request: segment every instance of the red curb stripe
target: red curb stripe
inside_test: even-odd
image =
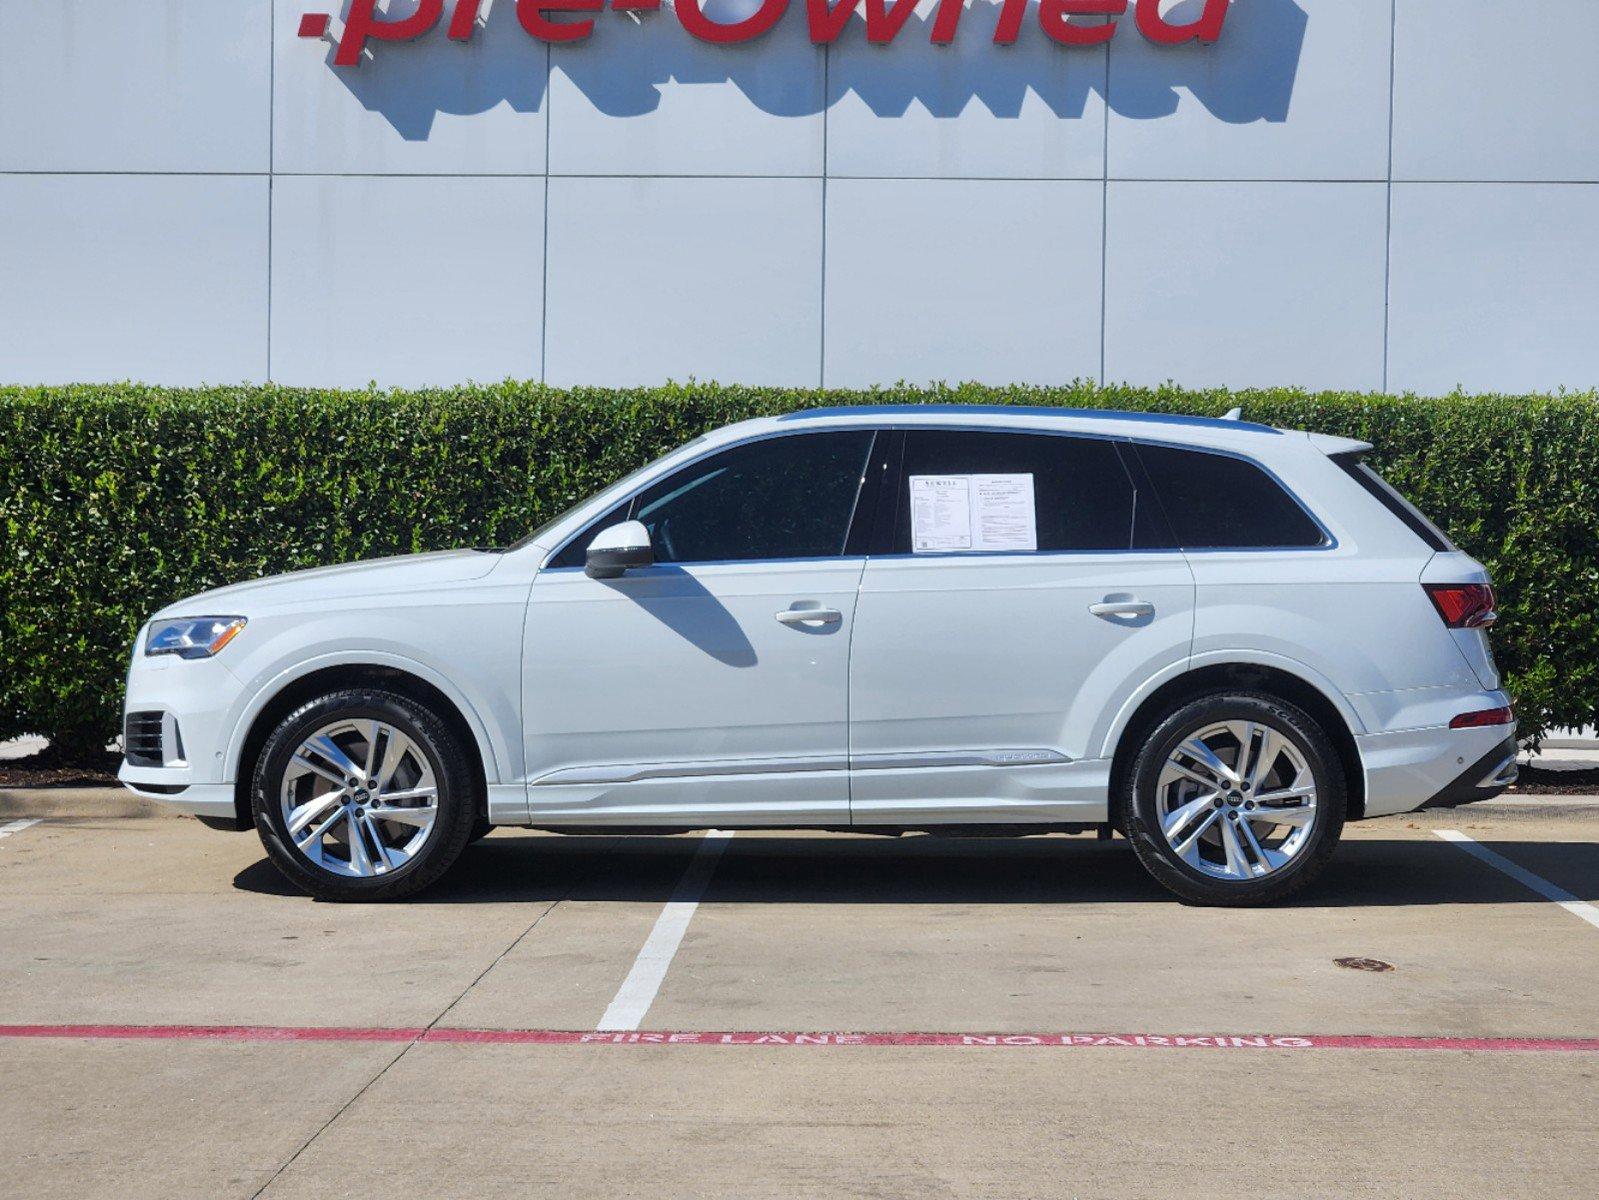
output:
[[[263,1026],[136,1025],[0,1025],[0,1038],[46,1038],[229,1041],[391,1042],[414,1041],[422,1036],[424,1029]]]
[[[1004,1047],[1254,1050],[1368,1050],[1599,1053],[1599,1038],[1446,1037],[1356,1035],[1023,1033],[722,1031],[657,1031],[615,1032],[494,1029],[79,1024],[75,1025],[0,1025],[0,1038],[309,1042],[426,1042],[430,1043],[635,1046],[789,1046]]]

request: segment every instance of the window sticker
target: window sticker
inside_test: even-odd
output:
[[[1034,478],[1031,473],[922,476],[909,477],[913,553],[1032,551],[1038,549]]]

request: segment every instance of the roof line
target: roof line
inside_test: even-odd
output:
[[[873,404],[830,406],[797,410],[776,417],[780,421],[812,420],[842,416],[885,416],[925,414],[976,415],[1013,415],[1063,418],[1088,418],[1207,428],[1222,430],[1277,434],[1282,432],[1270,426],[1247,421],[1191,415],[1119,410],[1041,406],[934,403],[930,404]]]

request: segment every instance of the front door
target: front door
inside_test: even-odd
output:
[[[848,657],[863,556],[846,552],[873,434],[868,429],[770,436],[711,453],[619,504],[539,573],[531,590],[524,644],[524,722],[531,817],[536,824],[848,823],[847,723]],[[605,524],[632,517],[650,529],[656,564],[605,581],[588,578],[579,564],[588,539]]]
[[[855,824],[907,824],[956,820],[1058,823],[1104,821],[1109,768],[1101,750],[1110,724],[1135,687],[1190,655],[1194,615],[1194,581],[1185,558],[1175,547],[1135,464],[1114,441],[1056,434],[923,429],[906,431],[892,508],[893,534],[863,572],[851,664],[852,811]]]

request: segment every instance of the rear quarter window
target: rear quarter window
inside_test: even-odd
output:
[[[1179,544],[1186,549],[1315,548],[1326,543],[1323,530],[1271,475],[1254,463],[1230,455],[1175,447],[1140,444],[1137,451],[1160,497]]]
[[[1333,461],[1370,495],[1385,507],[1389,512],[1414,533],[1431,549],[1437,552],[1451,552],[1457,549],[1444,532],[1402,494],[1363,460],[1360,453],[1334,456]]]

